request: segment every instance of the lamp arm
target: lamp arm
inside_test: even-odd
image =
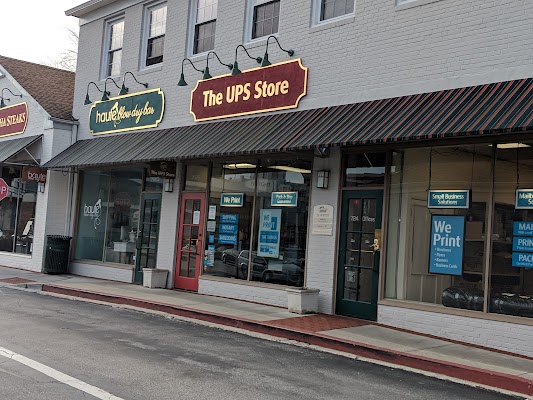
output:
[[[16,96],[21,98],[24,96],[21,94],[18,95],[14,93],[9,89],[10,88],[4,87],[1,92],[1,96],[0,97],[3,99],[10,100],[6,98],[5,98],[3,94],[5,89],[6,90],[8,91],[14,96]]]
[[[287,50],[282,47],[279,42],[279,41],[276,36],[272,35],[267,38],[266,51],[268,51],[268,48],[269,42],[271,38],[275,40],[278,46],[282,51],[286,52],[289,56],[293,56],[294,54],[294,50],[292,49]]]
[[[88,83],[87,88],[87,95],[89,91],[89,87],[92,83],[100,93],[103,93],[103,91],[99,88],[95,82],[92,81]]]
[[[230,70],[233,68],[233,64],[227,64],[222,62],[216,52],[212,51],[208,51],[210,52],[207,55],[207,60],[206,67],[208,67],[209,60],[209,56],[210,54],[214,54],[214,55],[217,59],[220,64],[225,66],[229,68]]]
[[[109,77],[107,77],[104,84],[104,92],[108,94],[109,96],[110,92],[107,91],[107,83],[110,79],[118,89],[121,89],[118,85],[114,80],[113,78]]]
[[[235,52],[235,60],[237,60],[237,57],[238,49],[241,48],[245,51],[246,55],[251,59],[256,60],[257,63],[261,63],[262,62],[262,58],[260,57],[254,57],[250,55],[248,51],[244,46],[244,45],[241,44],[237,46]]]
[[[133,73],[129,71],[128,71],[124,74],[122,82],[124,85],[125,81],[126,75],[130,74],[132,76],[136,83],[137,83],[144,86],[146,88],[148,88],[148,83],[143,83],[137,80]]]
[[[194,69],[199,72],[204,73],[204,71],[197,68],[195,66],[192,61],[188,58],[184,58],[182,61],[182,72],[183,74],[184,62],[187,61],[188,61],[193,68]]]

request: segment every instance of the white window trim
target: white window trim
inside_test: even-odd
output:
[[[141,39],[139,66],[139,71],[151,69],[159,67],[164,63],[164,57],[163,62],[148,66],[146,65],[146,61],[149,35],[151,11],[167,4],[167,21],[168,19],[168,6],[166,1],[158,2],[149,4],[144,7],[143,17],[143,21]],[[167,29],[165,29],[165,40],[166,38],[166,33]]]
[[[396,11],[398,11],[423,5],[433,3],[441,0],[395,0]]]
[[[253,22],[254,7],[260,5],[271,2],[274,0],[247,0],[246,5],[245,25],[244,30],[244,38],[243,43],[254,43],[263,41],[267,41],[266,40],[269,35],[253,39],[252,37],[253,27],[254,20]],[[280,22],[281,20],[281,0],[280,2]],[[278,36],[279,30],[278,33],[273,34],[273,36]]]
[[[207,54],[209,52],[194,53],[194,42],[195,38],[196,22],[198,10],[198,0],[190,0],[190,10],[189,21],[188,36],[186,52],[188,58],[196,57]],[[218,10],[217,12],[217,18],[214,19],[214,21],[218,21]]]
[[[124,15],[120,15],[105,21],[103,43],[102,48],[102,52],[100,72],[100,80],[104,80],[108,77],[107,72],[110,42],[111,40],[110,34],[112,25],[125,20]],[[123,40],[122,53],[124,50],[124,35]],[[119,76],[109,76],[112,78],[116,78]],[[124,32],[126,25],[124,21]],[[122,60],[121,62],[121,70],[122,68]]]
[[[312,17],[312,26],[326,25],[330,24],[334,24],[340,21],[354,18],[357,6],[357,2],[358,1],[354,0],[354,12],[350,13],[337,17],[324,20],[320,20],[321,6],[322,0],[313,0],[312,14],[311,19]]]

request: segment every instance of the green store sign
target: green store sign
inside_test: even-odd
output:
[[[134,130],[157,127],[163,118],[164,108],[164,93],[158,88],[142,92],[112,98],[106,101],[98,101],[93,104],[90,111],[89,120],[89,125],[91,133],[96,135],[110,133],[130,131]]]

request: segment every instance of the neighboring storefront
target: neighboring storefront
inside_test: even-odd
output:
[[[62,174],[40,168],[40,165],[47,161],[70,145],[74,139],[75,125],[71,112],[74,87],[74,73],[6,57],[0,56],[0,265],[36,271],[41,271],[46,234],[67,234],[70,228],[65,225],[66,217],[65,213],[69,208],[69,179]],[[59,219],[51,218],[50,215],[62,215]]]

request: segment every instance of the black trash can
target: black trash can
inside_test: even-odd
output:
[[[47,240],[43,272],[49,274],[63,274],[68,272],[68,268],[70,245],[71,237],[58,235],[47,235]]]

